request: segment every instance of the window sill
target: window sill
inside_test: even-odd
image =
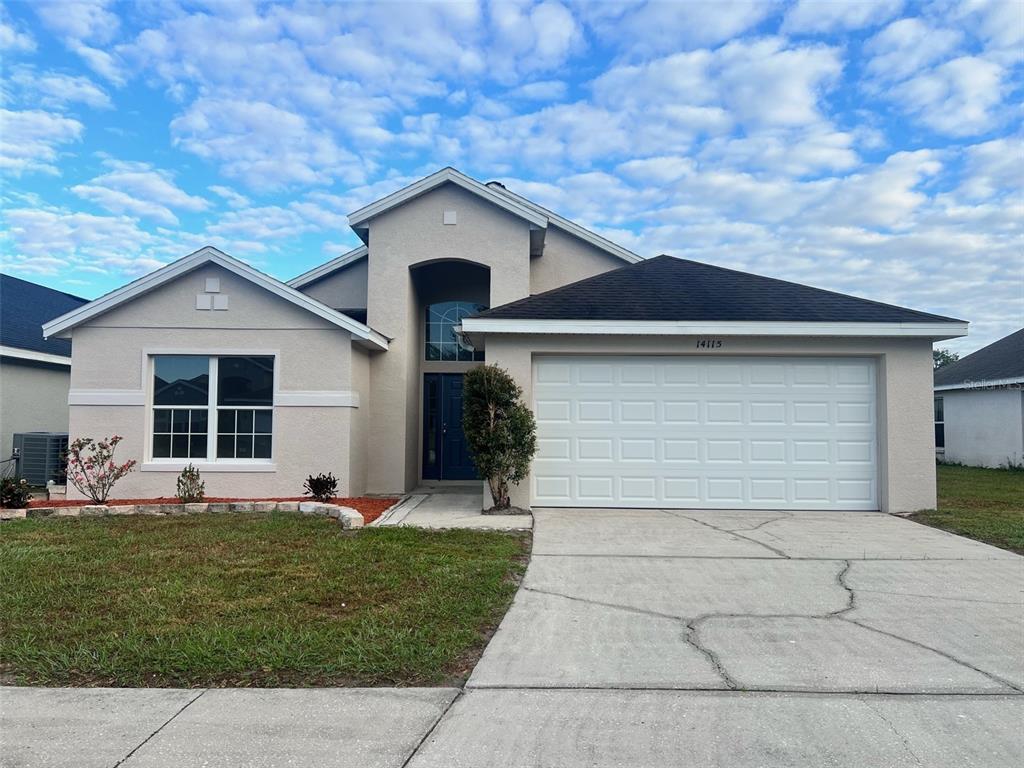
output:
[[[203,473],[243,472],[277,472],[276,463],[255,461],[250,463],[208,462],[191,462],[195,468]],[[155,461],[143,463],[140,467],[141,472],[169,472],[180,473],[190,462],[186,461]]]

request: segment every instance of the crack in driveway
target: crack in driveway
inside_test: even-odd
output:
[[[790,559],[790,555],[779,549],[771,546],[763,542],[745,535],[736,531],[720,527],[681,513],[674,510],[661,509],[660,511],[680,519],[685,519],[719,532],[752,543],[756,544],[772,552],[781,558]]]
[[[729,671],[726,663],[716,651],[701,639],[700,626],[709,620],[762,619],[796,619],[841,621],[936,654],[958,665],[971,670],[998,684],[1018,693],[1024,693],[1024,688],[994,673],[989,672],[952,654],[914,640],[847,617],[846,614],[858,607],[855,589],[846,582],[855,562],[845,558],[834,578],[836,585],[845,591],[848,600],[844,606],[835,610],[823,613],[778,612],[774,613],[714,612],[690,616],[654,611],[624,604],[586,598],[564,593],[524,586],[521,590],[660,619],[683,622],[682,640],[706,658],[715,672],[729,690],[760,690],[757,686],[742,685]]]

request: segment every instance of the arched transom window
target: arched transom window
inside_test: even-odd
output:
[[[464,317],[485,310],[487,306],[467,301],[447,301],[428,305],[426,309],[425,356],[426,360],[457,361],[484,361],[484,353],[482,349],[476,349],[458,338],[454,331]]]

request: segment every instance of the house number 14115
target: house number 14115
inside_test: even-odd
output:
[[[723,341],[719,339],[701,339],[696,341],[696,349],[717,349],[723,347]]]

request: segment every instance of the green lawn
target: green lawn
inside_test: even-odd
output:
[[[52,685],[181,686],[438,685],[464,680],[512,599],[525,566],[530,541],[527,535],[474,531],[429,531],[391,528],[344,532],[326,518],[273,514],[17,521],[0,525],[0,682]]]
[[[910,519],[995,545],[1024,555],[1024,471],[1011,469],[989,469],[951,465],[938,465],[938,510],[914,513]]]

